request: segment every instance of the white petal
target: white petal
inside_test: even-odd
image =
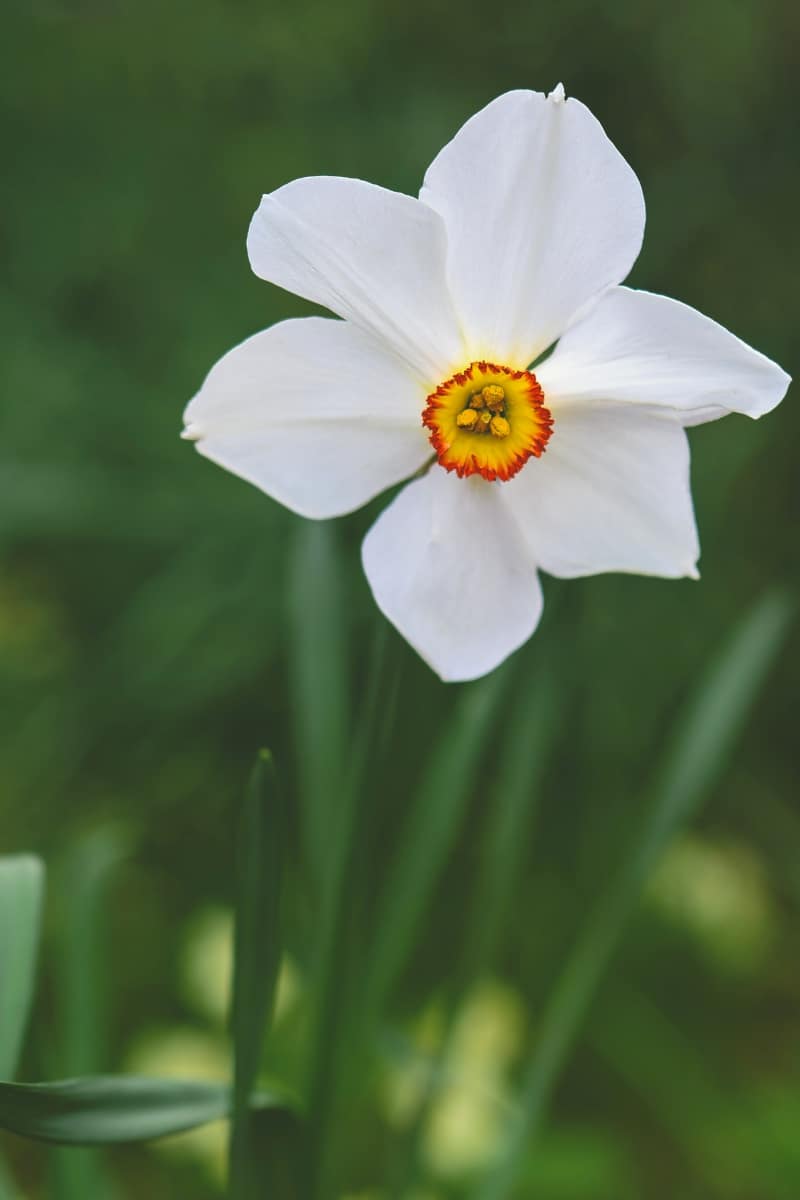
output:
[[[464,364],[463,343],[447,288],[445,270],[446,236],[442,220],[418,200],[356,179],[320,177],[296,180],[263,197],[248,233],[248,254],[256,275],[329,309],[381,338],[425,378],[429,390]]]
[[[644,200],[637,178],[586,106],[556,90],[551,96],[520,90],[499,97],[466,123],[429,167],[420,197],[444,217],[448,236],[448,269],[452,292],[473,358],[485,356],[518,367],[526,366],[560,335],[583,305],[605,288],[623,280],[639,253],[644,229]]]
[[[352,511],[386,488],[412,475],[432,454],[421,423],[424,391],[406,366],[357,328],[341,321],[314,317],[287,321],[256,334],[229,352],[216,364],[185,412],[186,433],[202,454],[250,482],[301,515],[318,519]]]
[[[673,299],[627,288],[614,288],[582,319],[564,334],[553,353],[535,371],[549,401],[557,408],[563,402],[591,403],[599,399],[663,407],[688,426],[736,411],[757,418],[777,406],[791,379],[779,366],[694,309]]]
[[[502,504],[499,484],[489,484],[479,477],[460,479],[435,464],[424,477],[408,485],[379,518],[365,537],[362,554],[364,568],[379,607],[429,665],[446,681],[464,681],[488,673],[531,636],[541,616],[542,597],[535,566],[515,523]]]
[[[594,409],[579,407],[557,412],[552,436],[541,459],[529,461],[514,479],[503,485],[503,498],[514,513],[538,563],[546,571],[559,577],[574,577],[608,571],[621,571],[670,577],[695,576],[699,550],[690,490],[688,441],[680,424],[634,406],[598,406]]]

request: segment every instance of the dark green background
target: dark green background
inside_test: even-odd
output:
[[[203,461],[178,439],[182,409],[218,355],[255,330],[309,308],[250,275],[243,240],[259,196],[297,175],[349,174],[414,194],[431,157],[473,111],[507,88],[564,86],[594,111],[641,178],[649,213],[644,249],[630,282],[692,303],[796,374],[799,177],[797,126],[800,11],[792,0],[717,0],[460,4],[453,0],[122,3],[39,1],[3,8],[0,60],[2,398],[0,412],[0,851],[37,850],[53,869],[40,1001],[25,1066],[27,1077],[124,1067],[133,1040],[151,1028],[199,1023],[176,983],[175,958],[194,910],[230,899],[234,813],[254,749],[273,746],[294,805],[315,754],[298,666],[314,623],[342,607],[349,696],[321,733],[335,745],[363,688],[365,653],[377,621],[359,566],[358,543],[379,505],[332,525],[322,541],[259,492]],[[793,780],[797,750],[796,639],[775,671],[696,832],[698,887],[721,855],[734,899],[722,916],[736,945],[741,896],[756,888],[771,931],[754,955],[724,955],[701,919],[648,904],[636,921],[558,1094],[540,1173],[518,1194],[549,1200],[795,1200],[800,1191],[800,819]],[[547,617],[520,661],[500,721],[510,720],[546,658],[564,700],[524,871],[494,968],[533,1016],[576,921],[607,874],[639,809],[649,767],[694,677],[739,617],[768,586],[797,586],[797,417],[793,397],[757,425],[741,417],[691,431],[694,489],[703,551],[700,583],[609,576],[546,587]],[[113,881],[99,975],[109,991],[108,1038],[70,1057],[62,999],[70,891],[63,859],[100,828],[127,847]],[[379,785],[369,887],[379,887],[400,816],[462,688],[442,686],[392,633],[387,654],[402,671],[391,758]],[[471,809],[386,1020],[407,1020],[447,983],[450,955],[475,932],[464,925],[494,762],[489,752],[476,779]],[[374,1096],[361,1094],[339,1136],[352,1193],[388,1182],[393,1147]],[[120,1198],[214,1195],[200,1167],[132,1150],[111,1160]],[[307,869],[293,871],[289,940],[302,972],[315,926],[315,892]],[[332,550],[340,594],[321,607],[287,587],[308,555]],[[44,1153],[15,1144],[11,1156],[32,1197],[69,1185],[43,1182]],[[491,186],[491,157],[476,165],[475,187]],[[335,813],[338,779],[327,778],[328,802]]]

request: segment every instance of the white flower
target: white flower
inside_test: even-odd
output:
[[[467,122],[430,165],[418,200],[351,178],[322,177],[296,180],[263,197],[249,229],[248,250],[254,273],[343,317],[287,320],[246,340],[218,362],[187,409],[185,434],[206,455],[305,517],[328,518],[351,511],[393,485],[423,472],[403,489],[366,534],[363,566],[379,607],[443,680],[469,680],[493,669],[533,633],[543,608],[538,569],[563,578],[614,570],[672,577],[695,576],[698,546],[689,482],[689,452],[684,427],[737,411],[757,418],[781,401],[790,379],[779,367],[706,317],[675,300],[618,286],[638,256],[644,230],[644,201],[637,178],[588,109],[558,88],[550,96],[521,90],[501,96]],[[528,370],[554,342],[553,353]]]

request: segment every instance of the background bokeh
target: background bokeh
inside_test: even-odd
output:
[[[648,207],[648,234],[631,282],[694,304],[797,374],[799,7],[791,0],[546,0],[492,4],[431,0],[91,2],[39,0],[4,7],[0,50],[2,402],[0,409],[0,852],[38,851],[51,869],[45,943],[24,1078],[113,1070],[225,1074],[224,1014],[235,817],[256,747],[273,747],[294,814],[285,965],[266,1074],[302,1086],[305,1002],[326,856],[377,622],[359,564],[358,544],[379,506],[328,526],[309,526],[179,442],[182,409],[217,356],[255,330],[310,307],[254,279],[245,260],[244,231],[261,194],[298,175],[349,174],[414,194],[428,161],[465,118],[503,89],[564,85],[593,109],[641,178]],[[383,1064],[339,1097],[340,1193],[375,1200],[395,1186],[429,1055],[440,1045],[456,964],[484,934],[470,903],[509,739],[533,738],[550,717],[512,895],[449,1037],[448,1068],[420,1151],[425,1200],[458,1196],[492,1150],[546,990],[585,911],[623,852],[669,729],[706,661],[764,589],[797,587],[797,413],[792,398],[758,425],[740,417],[691,431],[694,489],[703,550],[701,583],[609,576],[544,587],[548,609],[540,631],[504,674],[494,732],[472,769],[464,813],[413,935],[413,950],[386,1003]],[[800,1191],[800,809],[793,780],[797,751],[796,639],[788,644],[702,814],[662,862],[557,1090],[549,1127],[530,1159],[517,1195],[544,1200],[795,1200]],[[444,687],[391,632],[385,644],[391,747],[374,779],[354,922],[390,882],[404,815],[469,701],[469,688]],[[26,1197],[210,1197],[220,1194],[220,1129],[162,1146],[118,1151],[100,1161],[7,1140],[4,1146]],[[492,186],[490,161],[477,164],[475,186]]]

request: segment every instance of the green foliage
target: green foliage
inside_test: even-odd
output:
[[[40,860],[30,854],[0,858],[0,1078],[8,1079],[14,1077],[27,1025],[33,993],[44,885],[44,869]]]
[[[419,786],[412,797],[394,858],[390,865],[376,919],[377,934],[371,960],[371,969],[365,981],[369,1002],[379,1011],[388,990],[411,952],[420,919],[427,909],[435,886],[458,833],[499,704],[506,690],[509,668],[503,667],[485,679],[463,688],[449,726],[445,728]]]
[[[591,912],[544,1009],[533,1056],[525,1078],[518,1114],[509,1125],[506,1145],[489,1177],[475,1193],[479,1200],[503,1200],[512,1193],[514,1180],[538,1130],[553,1088],[601,978],[643,886],[668,841],[700,805],[721,769],[784,637],[792,610],[784,598],[770,595],[758,604],[709,672],[692,701],[652,787],[653,800],[642,829],[607,888]]]
[[[294,742],[303,825],[304,848],[318,888],[323,887],[331,835],[335,827],[335,812],[330,803],[330,781],[343,779],[347,769],[349,724],[348,633],[341,558],[335,538],[335,528],[331,523],[305,522],[296,536],[289,564],[287,592],[287,618],[290,634],[289,663]]]
[[[77,840],[62,859],[59,894],[63,897],[58,914],[56,989],[59,1000],[58,1012],[59,1036],[50,1071],[60,1078],[73,1078],[101,1071],[107,1058],[110,1020],[106,963],[109,950],[107,917],[112,880],[126,850],[123,836],[107,828],[100,828]],[[95,1150],[54,1151],[51,1160],[53,1200],[75,1200],[92,1195],[114,1196],[114,1188]]]
[[[232,1028],[234,1069],[230,1164],[230,1194],[233,1200],[244,1200],[256,1194],[265,1181],[256,1167],[254,1152],[256,1129],[252,1126],[250,1107],[260,1065],[264,1032],[271,1015],[281,951],[280,904],[285,855],[286,821],[272,757],[263,749],[257,758],[243,808],[239,838],[233,984]]]
[[[205,1123],[225,1115],[229,1108],[229,1091],[226,1087],[190,1082],[129,1077],[99,1077],[42,1084],[0,1084],[0,1126],[18,1135],[66,1145],[103,1145],[157,1138]]]

